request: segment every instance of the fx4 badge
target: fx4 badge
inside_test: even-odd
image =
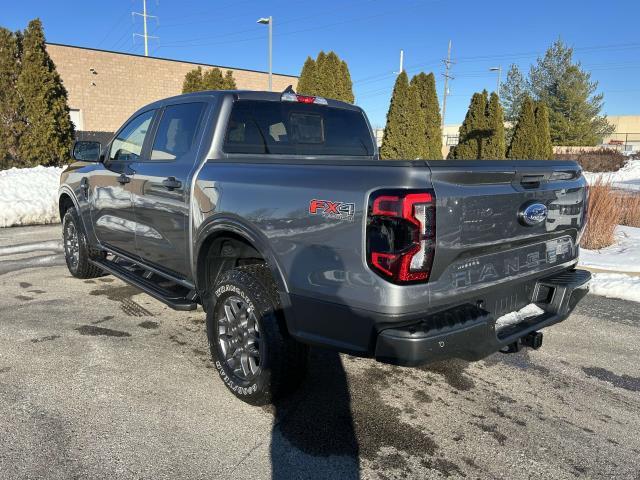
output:
[[[309,214],[314,215],[319,215],[330,218],[334,218],[340,220],[353,221],[355,210],[355,204],[336,201],[314,199],[309,202]]]

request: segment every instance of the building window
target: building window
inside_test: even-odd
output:
[[[70,117],[71,121],[73,124],[76,131],[83,131],[84,129],[82,113],[82,111],[78,109],[70,109]]]

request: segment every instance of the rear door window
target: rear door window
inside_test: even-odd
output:
[[[361,111],[303,103],[241,100],[234,103],[230,118],[223,150],[228,153],[261,154],[288,154],[312,156],[332,155],[337,156],[358,156],[369,157],[373,155],[374,149],[369,128],[364,116]]]
[[[156,132],[151,154],[151,160],[174,160],[190,153],[194,146],[198,126],[206,103],[182,103],[184,104],[169,105],[164,110]]]

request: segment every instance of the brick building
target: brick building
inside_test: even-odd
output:
[[[184,77],[187,72],[200,66],[204,69],[219,67],[223,73],[230,69],[239,89],[266,90],[268,86],[268,74],[265,72],[151,57],[51,43],[47,43],[47,50],[54,63],[68,93],[71,118],[82,138],[84,132],[106,132],[113,133],[137,109],[153,101],[181,93]],[[297,77],[287,75],[273,74],[273,90],[282,91],[289,85],[297,86]]]

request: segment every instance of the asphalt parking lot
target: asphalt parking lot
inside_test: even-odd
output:
[[[293,397],[269,409],[246,406],[226,391],[209,359],[202,312],[176,312],[110,276],[84,281],[71,278],[63,262],[59,225],[0,230],[0,479],[132,478],[159,479],[223,478],[280,479],[319,478],[342,479],[441,478],[640,478],[640,308],[634,303],[588,295],[570,319],[546,331],[544,348],[512,355],[497,354],[477,363],[449,362],[418,369],[399,368],[321,350],[312,352],[311,369],[303,388]]]

